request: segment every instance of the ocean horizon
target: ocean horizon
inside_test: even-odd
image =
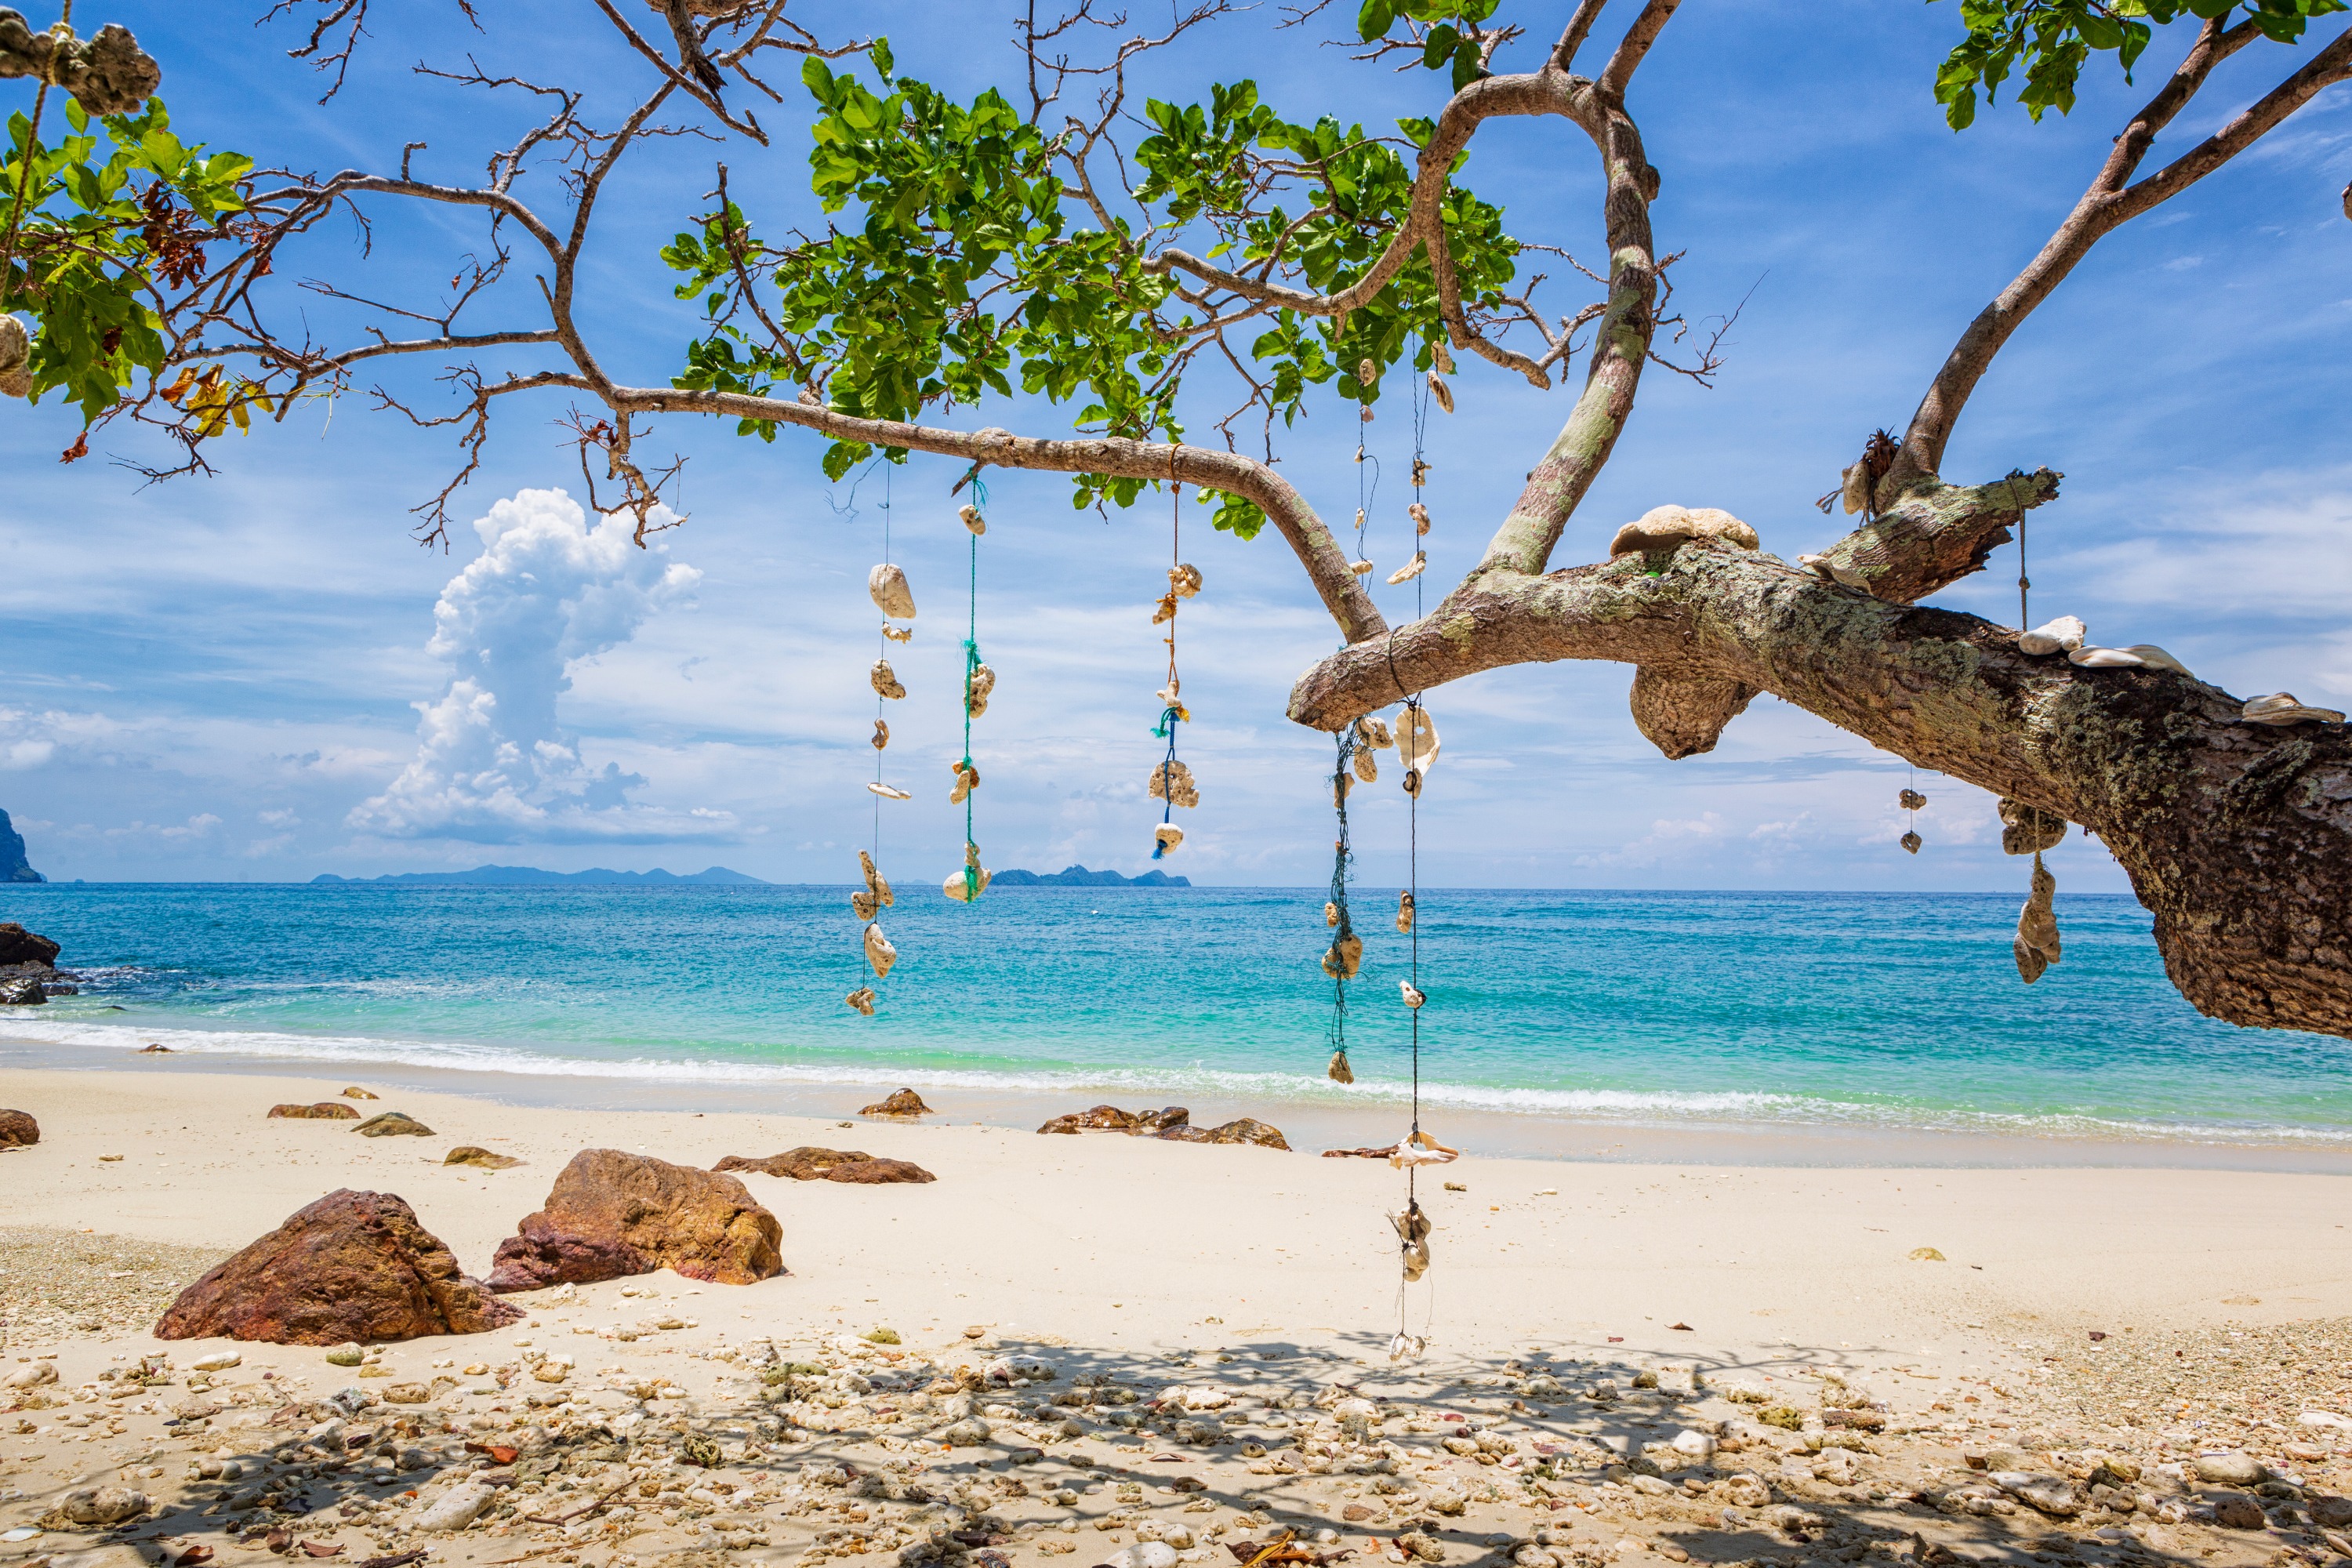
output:
[[[901,955],[869,1020],[843,1005],[865,975],[846,887],[804,884],[405,886],[352,883],[53,883],[0,889],[0,913],[62,942],[61,964],[84,975],[82,994],[0,1016],[0,1037],[70,1065],[100,1065],[154,1042],[197,1061],[304,1072],[428,1071],[630,1104],[647,1095],[724,1110],[741,1093],[861,1083],[1022,1100],[1238,1104],[1267,1117],[1402,1110],[1410,1101],[1409,939],[1394,931],[1395,889],[1358,888],[1351,907],[1366,947],[1361,975],[1347,987],[1351,1088],[1327,1079],[1333,985],[1318,965],[1327,941],[1321,888],[1003,888],[967,908],[925,885],[903,890],[883,921]],[[1940,1134],[2352,1152],[2352,1040],[2238,1027],[2198,1016],[2166,982],[2145,910],[2126,896],[2059,895],[2065,958],[2032,988],[2020,983],[2010,954],[2016,894],[1422,889],[1420,901],[1421,1100],[1430,1115],[1633,1130]]]

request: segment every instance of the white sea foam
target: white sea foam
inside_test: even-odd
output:
[[[152,1041],[183,1054],[308,1065],[340,1065],[689,1086],[899,1086],[1023,1094],[1139,1098],[1197,1096],[1340,1108],[1395,1107],[1411,1102],[1411,1084],[1360,1072],[1354,1086],[1341,1087],[1317,1074],[1221,1070],[1199,1066],[1018,1070],[873,1065],[854,1059],[775,1063],[714,1057],[601,1058],[491,1044],[224,1029],[166,1028],[77,1020],[49,1015],[10,1017],[7,1038],[110,1052],[134,1051]],[[2066,1112],[2014,1113],[1841,1100],[1793,1093],[1511,1088],[1423,1080],[1419,1093],[1425,1107],[1648,1128],[1699,1124],[1936,1131],[2044,1139],[2352,1147],[2352,1131],[2258,1123],[2172,1122]]]

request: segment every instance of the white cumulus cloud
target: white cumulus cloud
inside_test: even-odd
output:
[[[634,521],[608,514],[591,527],[583,508],[561,489],[526,489],[498,502],[475,525],[485,550],[447,584],[439,596],[430,652],[451,667],[450,686],[437,700],[419,704],[417,754],[385,790],[351,811],[350,826],[387,838],[452,838],[474,842],[652,842],[725,834],[734,823],[722,814],[673,812],[632,802],[627,795],[647,781],[610,763],[596,770],[558,722],[558,704],[578,663],[627,643],[654,613],[681,604],[700,580],[700,572],[633,542]]]

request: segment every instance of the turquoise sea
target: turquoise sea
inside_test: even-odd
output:
[[[1322,889],[995,889],[969,909],[917,887],[884,921],[902,956],[870,1020],[842,1005],[861,973],[847,889],[785,887],[386,889],[359,885],[86,885],[0,889],[0,914],[61,941],[84,994],[0,1017],[0,1059],[110,1065],[150,1040],[226,1064],[358,1073],[369,1065],[538,1081],[569,1097],[624,1106],[651,1095],[719,1110],[755,1089],[850,1083],[1097,1100],[1242,1104],[1263,1115],[1402,1103],[1412,1073],[1394,890],[1358,889],[1364,972],[1349,989],[1352,1089],[1324,1079],[1332,987],[1316,963],[1325,943]],[[1862,1128],[2352,1151],[2352,1041],[2238,1028],[2197,1016],[2165,982],[2144,910],[2127,898],[2060,897],[2065,960],[2032,989],[2018,982],[2008,948],[2019,900],[2004,896],[1425,889],[1421,900],[1422,1089],[1427,1104],[1465,1113],[1654,1129]]]

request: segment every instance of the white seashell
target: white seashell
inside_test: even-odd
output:
[[[1423,1005],[1426,994],[1408,982],[1401,980],[1399,983],[1402,1000],[1409,1008],[1418,1009]]]
[[[910,588],[903,570],[896,564],[885,563],[875,566],[869,574],[869,594],[875,603],[886,615],[900,619],[913,619],[917,613]]]
[[[1336,940],[1323,956],[1320,965],[1327,976],[1341,980],[1354,978],[1360,968],[1363,944],[1361,939],[1351,932]]]
[[[960,508],[958,515],[969,531],[975,536],[984,535],[986,529],[985,521],[975,504],[966,503]]]
[[[1374,569],[1374,563],[1369,559],[1360,559],[1349,563],[1349,568],[1352,574],[1361,576],[1370,574]]]
[[[1180,598],[1189,598],[1198,594],[1202,586],[1202,577],[1197,567],[1188,563],[1181,563],[1168,573],[1173,595]]]
[[[1368,357],[1360,360],[1357,371],[1357,378],[1360,385],[1370,386],[1377,381],[1379,374],[1378,368],[1373,360]]]
[[[1360,507],[1355,513],[1354,528],[1360,534],[1367,523],[1367,514],[1364,509]]]
[[[1402,1255],[1402,1277],[1407,1283],[1418,1282],[1425,1274],[1431,1264],[1429,1248],[1425,1241],[1410,1244],[1403,1248]]]
[[[1371,749],[1360,749],[1354,753],[1353,767],[1355,776],[1363,782],[1369,784],[1377,782],[1378,773],[1376,755]]]
[[[1427,383],[1434,399],[1442,409],[1449,415],[1454,413],[1454,401],[1450,388],[1433,369],[1428,374]]]
[[[1326,919],[1327,928],[1336,928],[1339,922],[1340,910],[1336,901],[1327,901],[1324,910]]]
[[[1171,761],[1154,767],[1149,781],[1148,788],[1150,798],[1164,800],[1176,806],[1197,807],[1199,801],[1197,787],[1187,763],[1178,761]]]
[[[1343,1049],[1335,1052],[1327,1068],[1327,1077],[1333,1081],[1345,1085],[1353,1084],[1355,1079]]]
[[[2196,679],[2191,671],[2160,647],[2154,645],[2131,645],[2123,650],[2137,656],[2148,667],[2170,670],[2192,680]]]
[[[870,672],[869,679],[874,690],[885,699],[902,700],[907,696],[906,689],[898,681],[887,659],[879,658],[875,663]]]
[[[1389,1347],[1389,1358],[1392,1363],[1419,1359],[1425,1353],[1427,1342],[1425,1337],[1410,1335],[1401,1331],[1392,1339]]]
[[[1399,1144],[1390,1156],[1390,1162],[1393,1168],[1402,1169],[1440,1165],[1452,1163],[1458,1157],[1457,1152],[1424,1148],[1406,1142]]]
[[[897,960],[898,952],[877,924],[868,924],[866,929],[863,945],[867,959],[878,977],[887,978],[888,972]]]
[[[1426,709],[1413,705],[1400,714],[1397,740],[1401,761],[1407,771],[1406,784],[1408,793],[1417,795],[1438,757],[1441,744],[1435,726]]]
[[[2021,653],[2040,657],[2081,647],[2087,635],[2086,626],[2078,617],[2067,616],[2058,617],[2019,637],[2017,646]]]
[[[951,788],[950,804],[962,804],[971,792],[981,782],[976,769],[964,760],[950,763],[955,781]]]
[[[1401,892],[1396,925],[1401,934],[1412,932],[1416,913],[1416,901],[1414,894],[1409,890]]]
[[[870,743],[877,752],[887,748],[889,739],[889,732],[887,722],[877,718],[875,723],[875,729]]]
[[[1160,598],[1157,604],[1151,624],[1157,626],[1173,619],[1178,612],[1177,595],[1171,593]]]
[[[1183,830],[1172,824],[1162,824],[1155,829],[1155,858],[1160,858],[1181,847],[1184,839]]]
[[[1416,536],[1426,536],[1430,531],[1432,524],[1428,510],[1423,502],[1415,501],[1408,507],[1408,515],[1414,521]]]
[[[875,1015],[877,996],[871,986],[862,986],[848,994],[845,999],[847,1005],[857,1011],[863,1016],[870,1017]]]
[[[1858,460],[1843,472],[1841,488],[1843,511],[1850,515],[1864,510],[1870,502],[1871,493],[1866,462]]]
[[[1687,509],[1674,505],[1664,505],[1651,510],[1640,519],[1620,528],[1611,545],[1611,557],[1653,550],[1673,549],[1690,540],[1721,540],[1748,551],[1759,548],[1759,539],[1752,527],[1727,511],[1713,508]]]
[[[1419,576],[1425,568],[1426,563],[1425,552],[1417,551],[1410,563],[1389,575],[1386,581],[1391,585],[1400,584]]]
[[[2291,693],[2284,691],[2249,700],[2242,709],[2242,721],[2283,727],[2310,721],[2343,723],[2347,717],[2342,711],[2304,705]]]
[[[996,674],[991,667],[983,663],[972,667],[966,680],[966,706],[969,716],[979,717],[984,714],[996,680]]]
[[[911,799],[911,793],[877,782],[873,782],[866,785],[870,793],[881,797],[895,800],[905,800]]]
[[[2085,668],[2143,668],[2147,662],[2138,654],[2123,649],[2084,646],[2069,650],[2067,657],[2070,663]]]
[[[961,870],[952,873],[943,880],[942,890],[949,898],[957,901],[970,903],[987,889],[992,873],[974,866],[970,871]]]
[[[1179,681],[1171,677],[1171,683],[1155,693],[1163,707],[1181,707],[1181,686]]]
[[[886,621],[881,627],[882,635],[890,640],[903,645],[910,641],[914,629],[910,627],[902,628],[895,626]]]

